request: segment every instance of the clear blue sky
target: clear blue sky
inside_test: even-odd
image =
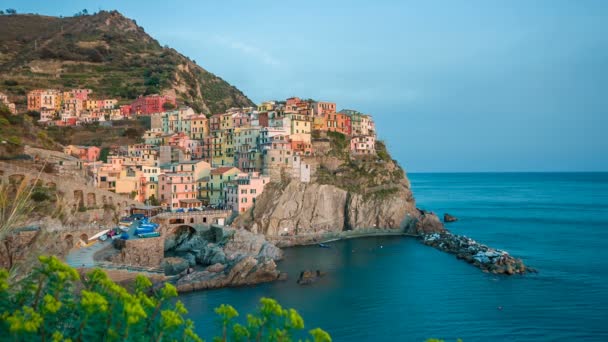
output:
[[[133,19],[162,44],[171,46],[236,86],[256,102],[295,95],[338,102],[338,108],[352,108],[374,115],[381,138],[387,141],[392,154],[409,171],[607,171],[608,164],[608,1],[492,1],[488,0],[470,1],[263,1],[51,1],[1,0],[0,7],[51,15],[70,15],[84,8],[91,11],[116,9]]]

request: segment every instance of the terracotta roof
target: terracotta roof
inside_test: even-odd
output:
[[[236,167],[230,166],[226,166],[228,167],[221,167],[211,170],[211,174],[222,174],[235,168]]]

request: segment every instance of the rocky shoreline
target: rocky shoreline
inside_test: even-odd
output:
[[[515,258],[505,251],[492,248],[465,236],[453,234],[446,229],[435,214],[421,210],[419,220],[413,224],[401,229],[361,229],[349,231],[286,237],[267,237],[241,229],[215,227],[212,235],[220,238],[210,239],[208,233],[200,232],[199,236],[177,237],[166,244],[166,249],[181,252],[180,258],[166,258],[167,262],[172,259],[191,260],[192,264],[206,265],[204,268],[191,272],[187,262],[176,269],[177,279],[176,284],[179,292],[186,292],[232,286],[243,286],[286,279],[288,274],[278,271],[275,261],[282,259],[282,252],[280,248],[321,243],[346,239],[376,236],[402,236],[417,237],[423,244],[454,255],[487,273],[510,275],[537,272],[523,263],[521,259]],[[308,284],[313,282],[323,274],[322,270],[314,271],[303,271],[297,282],[301,284]]]
[[[284,279],[288,275],[278,270],[275,262],[281,259],[283,254],[280,249],[268,241],[261,235],[252,233],[246,230],[227,227],[212,226],[207,229],[192,231],[187,230],[174,232],[165,239],[165,253],[171,256],[164,258],[163,265],[166,275],[174,277],[178,291],[182,293],[200,290],[234,286],[244,286]]]
[[[509,275],[531,273],[536,273],[536,270],[525,266],[521,259],[514,258],[507,252],[489,247],[465,236],[455,235],[446,230],[444,233],[433,233],[422,235],[421,240],[425,245],[433,247],[445,252],[456,255],[457,258],[464,260],[485,272]]]

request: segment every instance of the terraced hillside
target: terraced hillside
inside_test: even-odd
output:
[[[36,88],[55,88],[62,89],[80,87],[92,88],[96,96],[116,97],[125,103],[141,94],[164,93],[174,93],[179,101],[203,113],[216,113],[235,106],[248,106],[254,104],[242,92],[219,77],[203,69],[193,61],[172,49],[161,45],[132,20],[125,17],[116,11],[102,11],[93,15],[61,18],[37,15],[0,15],[0,91],[8,94],[20,108],[25,108],[27,91]]]

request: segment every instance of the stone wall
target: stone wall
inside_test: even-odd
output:
[[[120,252],[111,259],[113,263],[125,265],[131,265],[139,267],[151,267],[155,268],[160,267],[164,257],[164,237],[159,237],[157,238],[136,239],[130,240],[116,240],[116,247],[120,249]]]

